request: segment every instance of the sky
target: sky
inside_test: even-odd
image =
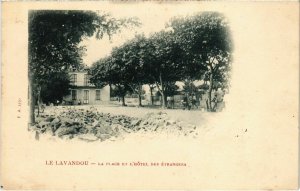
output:
[[[179,16],[184,16],[192,14],[196,12],[200,12],[199,7],[196,9],[192,7],[188,8],[182,7],[182,9],[177,5],[172,3],[168,4],[158,4],[137,3],[133,4],[119,6],[121,4],[111,5],[98,10],[112,15],[110,16],[117,18],[134,17],[138,18],[142,25],[131,30],[127,29],[122,30],[122,32],[113,36],[110,41],[106,35],[102,40],[98,40],[94,37],[88,38],[83,40],[80,44],[85,46],[87,50],[85,56],[83,56],[83,62],[88,66],[90,66],[99,59],[109,55],[113,47],[119,46],[128,40],[134,38],[135,34],[139,34],[144,33],[147,37],[152,33],[160,31],[165,29],[166,24],[172,17]]]

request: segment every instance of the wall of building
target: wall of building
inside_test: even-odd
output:
[[[91,105],[95,104],[98,105],[96,104],[101,104],[102,102],[102,98],[101,93],[102,89],[91,89],[90,92],[90,99],[89,104],[93,104]],[[100,100],[96,100],[96,90],[100,90]]]
[[[79,87],[74,87],[73,90],[77,89],[77,98],[76,100],[72,100],[72,95],[65,96],[64,99],[67,104],[73,104],[77,105],[78,103],[85,104],[89,104],[91,105],[96,104],[100,104],[104,102],[109,102],[110,100],[110,88],[108,85],[100,89],[95,89],[95,86],[90,84],[87,85],[89,86],[86,86],[84,78],[85,74],[87,74],[87,72],[70,72],[70,77],[72,74],[76,74],[77,75],[76,82],[74,85]],[[88,103],[85,103],[84,98],[84,90],[88,90],[89,92],[89,99]],[[100,90],[100,100],[96,100],[96,90]]]
[[[70,72],[69,74],[71,78],[71,75],[76,74],[77,78],[76,79],[76,83],[73,85],[80,86],[86,86],[84,78],[86,76],[84,75],[88,73],[86,72]],[[94,85],[90,84],[87,85],[90,86],[94,87]]]
[[[110,86],[108,85],[104,87],[103,87],[100,92],[101,100],[106,102],[110,101]]]
[[[101,104],[101,103],[110,101],[110,90],[109,86],[105,86],[105,87],[100,89],[88,88],[80,89],[76,89],[77,91],[77,98],[76,100],[72,100],[72,95],[65,96],[64,99],[67,102],[71,103],[71,102],[76,105],[80,102],[82,104]],[[84,103],[84,90],[88,90],[89,92],[89,99],[88,103]],[[100,100],[96,100],[96,90],[100,90]]]
[[[76,74],[77,75],[76,82],[74,85],[79,86],[83,86],[84,84],[84,75],[85,73],[76,72],[73,72],[69,73],[70,76],[74,74]]]

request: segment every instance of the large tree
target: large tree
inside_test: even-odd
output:
[[[142,85],[147,84],[153,85],[154,84],[162,96],[162,106],[166,108],[166,99],[167,95],[166,92],[169,86],[176,81],[182,79],[183,69],[183,61],[181,56],[182,52],[180,46],[175,41],[171,32],[162,31],[154,34],[150,38],[146,39],[143,35],[139,35],[113,50],[109,59],[105,61],[101,60],[96,63],[91,70],[92,76],[91,80],[95,82],[100,81],[106,82],[118,86],[127,87],[131,87],[132,90],[139,95],[139,105],[141,106]],[[108,69],[101,69],[104,67]]]
[[[94,84],[99,87],[102,87],[109,84],[112,89],[113,93],[122,99],[122,105],[125,106],[125,96],[131,89],[128,85],[128,80],[126,72],[123,66],[117,58],[119,58],[117,54],[121,53],[116,49],[113,49],[113,53],[114,57],[110,56],[99,60],[92,65],[89,71],[89,73],[91,76],[90,81]]]
[[[30,122],[35,123],[34,112],[35,103],[36,98],[40,97],[41,87],[46,76],[54,72],[64,72],[72,68],[76,68],[82,64],[82,59],[81,57],[85,49],[79,45],[83,38],[92,36],[95,34],[98,39],[100,39],[106,34],[110,36],[119,31],[121,27],[139,24],[135,19],[124,19],[118,20],[107,14],[100,14],[90,11],[65,11],[30,11],[29,14],[29,76],[30,83],[29,92],[29,98],[31,107]]]
[[[211,110],[212,97],[212,91],[217,85],[221,87],[227,87],[230,74],[232,50],[232,42],[228,23],[226,19],[222,14],[214,12],[206,12],[189,17],[177,18],[172,19],[169,25],[173,29],[175,38],[176,40],[184,50],[185,55],[190,55],[187,57],[186,67],[191,69],[186,71],[192,71],[193,67],[198,66],[198,70],[185,73],[192,79],[198,78],[208,81],[209,88],[208,89],[208,110]]]
[[[155,83],[156,87],[162,96],[162,107],[165,108],[166,106],[166,99],[167,95],[166,93],[167,84],[172,83],[183,79],[183,66],[184,68],[183,62],[182,51],[180,45],[175,41],[173,33],[169,31],[160,31],[162,32],[154,33],[149,39],[149,45],[148,49],[150,57],[146,67],[149,75],[149,78]]]
[[[119,51],[118,54],[113,54],[114,57],[117,61],[119,58],[119,65],[123,66],[125,76],[127,83],[127,84],[132,90],[132,91],[138,95],[138,102],[139,106],[142,106],[142,94],[144,93],[143,89],[143,85],[149,83],[149,77],[146,75],[148,74],[145,67],[146,62],[150,62],[147,59],[149,53],[147,49],[148,48],[147,44],[148,42],[144,35],[138,35],[133,39],[131,40],[126,43],[120,48],[116,49]]]
[[[144,92],[142,88],[143,85],[149,82],[149,77],[147,76],[147,72],[145,66],[148,57],[147,48],[147,40],[144,35],[138,35],[132,39],[128,41],[122,45],[113,49],[109,58],[101,59],[95,63],[93,65],[90,71],[91,76],[91,80],[94,84],[101,82],[105,84],[109,84],[114,85],[114,88],[118,95],[122,97],[123,105],[125,105],[124,100],[125,93],[132,92],[138,95],[139,101],[139,106],[143,106],[142,105],[141,99]]]
[[[213,88],[223,87],[222,88],[228,87],[229,73],[231,66],[231,54],[232,46],[228,24],[224,16],[220,14],[211,12],[199,14],[191,17],[183,17],[172,19],[168,25],[168,29],[152,34],[147,40],[143,35],[138,36],[112,51],[109,70],[112,71],[105,75],[113,80],[112,84],[121,84],[123,87],[128,86],[137,92],[141,92],[141,86],[144,84],[154,84],[162,96],[163,107],[166,106],[166,95],[167,86],[177,81],[184,81],[191,82],[195,80],[204,80],[209,87],[208,90],[209,99],[208,110],[210,110],[212,101],[211,96]]]
[[[43,100],[43,102],[48,104],[51,103],[55,103],[58,99],[60,102],[64,99],[62,98],[69,93],[69,88],[71,87],[70,82],[69,76],[67,72],[55,72],[57,73],[52,73],[45,78],[44,77],[45,81],[42,85],[41,83],[41,94],[40,92],[41,99],[37,99],[39,100]]]

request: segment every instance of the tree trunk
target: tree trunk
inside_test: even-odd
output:
[[[162,108],[166,108],[166,103],[164,91],[164,87],[161,75],[161,72],[159,78],[160,78],[161,90],[160,90],[162,101]]]
[[[37,106],[38,111],[37,116],[39,116],[41,109],[41,88],[42,87],[38,86],[37,91],[37,97],[36,95],[37,99],[37,105],[38,107]]]
[[[139,106],[142,107],[142,97],[139,93],[138,98],[139,102]]]
[[[29,98],[30,114],[30,123],[32,126],[35,122],[35,112],[34,114],[35,108],[35,97],[33,89],[33,79],[32,75],[30,75],[29,84]]]
[[[122,106],[126,106],[125,101],[125,96],[122,96]]]
[[[213,72],[211,68],[210,76],[210,80],[208,94],[208,109],[207,107],[208,111],[212,111],[212,103],[211,105],[212,100],[212,96],[213,82]]]
[[[142,85],[138,84],[136,87],[136,83],[135,85],[129,85],[129,86],[132,90],[134,93],[138,94],[138,106],[141,107],[142,107]]]
[[[167,109],[169,107],[167,99],[167,95],[164,95],[163,100],[164,98],[165,106]]]
[[[142,85],[140,85],[138,86],[139,90],[138,95],[139,106],[142,107]]]
[[[209,111],[209,107],[208,100],[205,100],[207,109],[207,111]]]

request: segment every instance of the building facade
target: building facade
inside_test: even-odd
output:
[[[110,88],[108,85],[102,88],[98,88],[94,85],[90,83],[89,78],[87,71],[75,71],[73,72],[69,72],[71,85],[72,85],[69,95],[64,97],[64,101],[68,104],[77,105],[88,105],[99,104],[110,101]]]

